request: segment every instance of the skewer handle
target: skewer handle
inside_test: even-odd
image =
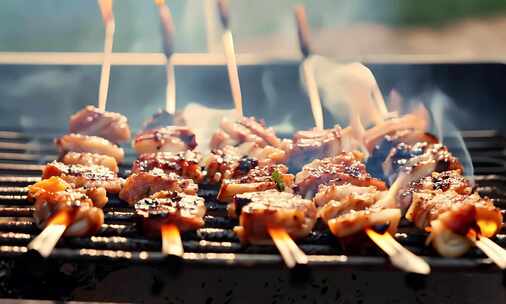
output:
[[[106,107],[109,84],[111,64],[111,58],[113,46],[113,40],[115,28],[115,24],[112,9],[112,0],[98,0],[99,5],[105,27],[104,49],[103,60],[101,71],[101,75],[99,87],[99,93],[98,108],[104,111]]]
[[[180,234],[178,227],[174,224],[166,224],[161,227],[162,241],[162,252],[167,255],[171,255],[181,257],[184,252]]]
[[[53,218],[42,232],[27,245],[28,249],[37,251],[41,256],[45,258],[49,256],[70,223],[71,217],[68,211],[59,211]]]
[[[484,236],[478,235],[475,233],[468,234],[468,238],[481,250],[502,270],[506,269],[506,250],[488,238]]]
[[[304,57],[307,58],[312,53],[310,45],[310,32],[305,9],[303,5],[298,5],[294,7],[294,14],[296,21],[297,31],[298,35],[298,39],[300,50]]]
[[[372,229],[366,228],[366,233],[370,239],[388,255],[392,264],[405,271],[426,275],[430,273],[430,267],[426,261],[420,257],[419,257],[408,250],[395,240],[391,234],[387,232],[382,234],[378,233]]]
[[[162,44],[163,50],[167,60],[166,67],[167,80],[166,89],[166,111],[171,114],[175,114],[176,106],[176,95],[175,74],[175,70],[173,62],[174,46],[174,26],[172,16],[170,10],[164,1],[158,0],[154,2],[158,5],[161,25],[162,35]]]
[[[280,253],[284,261],[288,268],[294,268],[297,264],[301,265],[305,265],[308,263],[308,259],[304,252],[300,249],[285,230],[281,228],[274,228],[270,227],[268,231],[273,241]]]
[[[237,113],[238,117],[243,117],[243,105],[242,96],[240,84],[234,44],[232,33],[229,27],[229,12],[227,3],[223,0],[218,0],[218,9],[221,23],[225,31],[224,32],[222,37],[225,55],[227,63],[227,68],[231,90],[235,108]]]
[[[324,121],[322,108],[321,101],[317,85],[312,67],[309,60],[304,60],[302,63],[302,69],[304,80],[307,90],[310,102],[310,104],[316,128],[322,130],[324,127]]]

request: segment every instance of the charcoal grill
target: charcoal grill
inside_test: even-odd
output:
[[[208,210],[204,228],[182,235],[185,252],[182,262],[168,259],[161,254],[161,241],[143,238],[136,230],[132,210],[114,196],[104,209],[105,224],[96,236],[61,240],[50,257],[44,260],[27,252],[26,246],[39,232],[31,218],[33,207],[26,199],[26,186],[38,180],[44,163],[56,157],[52,141],[57,132],[15,131],[0,131],[0,294],[5,297],[115,301],[145,301],[175,303],[293,303],[297,302],[322,303],[365,303],[375,301],[386,303],[413,301],[432,303],[441,301],[466,303],[470,302],[503,303],[506,298],[505,275],[478,250],[473,250],[463,257],[454,259],[438,257],[430,248],[423,245],[425,235],[403,222],[395,237],[399,242],[417,254],[427,257],[433,273],[425,278],[396,270],[381,253],[372,247],[359,255],[346,255],[328,232],[315,232],[299,242],[301,248],[309,257],[309,267],[304,272],[287,270],[274,246],[241,246],[231,229],[235,223],[225,217],[225,208],[213,200],[217,189],[208,188],[201,189],[201,195],[206,197]],[[480,193],[494,198],[498,207],[506,210],[506,138],[494,131],[469,131],[462,134],[474,161],[477,188]],[[506,248],[506,230],[504,226],[494,241]],[[125,164],[131,163],[135,156],[128,148]],[[128,174],[128,164],[120,168],[122,174]]]

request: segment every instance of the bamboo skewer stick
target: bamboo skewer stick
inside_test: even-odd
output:
[[[296,21],[298,36],[300,50],[303,56],[303,59],[301,63],[302,72],[306,86],[313,116],[316,128],[320,129],[320,130],[324,128],[323,112],[318,87],[316,82],[312,65],[307,59],[312,53],[310,46],[309,35],[309,28],[304,7],[300,5],[294,8],[294,13]]]
[[[167,79],[166,88],[166,111],[170,114],[175,114],[176,108],[176,93],[175,74],[175,70],[173,61],[174,47],[174,26],[170,10],[166,4],[164,0],[155,0],[155,2],[159,8],[159,12],[161,24],[163,46],[163,50],[166,58],[166,75]]]
[[[236,60],[236,56],[234,46],[233,36],[229,26],[229,12],[227,3],[223,0],[218,0],[218,8],[220,19],[222,25],[224,30],[222,38],[223,42],[224,50],[227,63],[227,68],[231,90],[234,103],[237,114],[240,117],[244,116],[243,115],[242,95],[241,91],[238,70]]]
[[[171,255],[175,256],[182,257],[184,251],[180,234],[178,227],[174,224],[164,224],[161,229],[162,241],[162,252],[167,255]]]
[[[106,106],[109,84],[111,64],[111,57],[113,46],[113,40],[115,28],[115,24],[112,7],[112,0],[98,0],[98,2],[102,16],[105,28],[104,49],[99,89],[99,93],[98,108],[105,111]]]
[[[55,214],[49,222],[45,229],[35,238],[27,245],[28,249],[37,251],[44,258],[49,256],[53,250],[59,240],[72,220],[72,216],[68,210],[62,210]]]
[[[400,269],[406,271],[425,275],[430,273],[430,267],[426,261],[408,250],[399,243],[395,239],[390,233],[386,232],[382,234],[379,233],[370,228],[366,228],[366,233],[371,240],[389,256],[391,263]]]
[[[483,234],[492,234],[496,229],[496,224],[478,220],[478,225],[482,233],[477,233],[474,229],[470,229],[470,230],[467,234],[467,238],[496,264],[502,270],[506,269],[506,250],[491,240]],[[490,232],[489,232],[489,228],[492,228]]]
[[[275,245],[279,251],[285,263],[288,268],[292,268],[298,265],[304,265],[308,263],[308,259],[304,252],[300,249],[289,235],[284,229],[280,228],[276,228],[270,227],[268,231]]]

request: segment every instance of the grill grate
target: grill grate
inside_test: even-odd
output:
[[[38,180],[44,163],[56,158],[56,152],[51,142],[53,134],[30,135],[22,132],[0,131],[0,257],[20,256],[27,251],[26,246],[39,232],[32,220],[33,207],[26,200],[26,186]],[[165,259],[160,252],[162,243],[158,240],[147,239],[137,232],[133,219],[134,211],[115,197],[110,197],[110,203],[104,208],[105,224],[96,236],[81,238],[67,238],[60,241],[51,257],[56,259],[87,260],[123,260],[143,263],[158,262]],[[201,189],[200,194],[206,198],[208,213],[205,218],[205,227],[195,232],[183,233],[182,238],[185,251],[184,260],[189,263],[250,265],[282,263],[275,246],[241,246],[231,228],[236,224],[225,216],[225,207],[212,199],[216,196],[216,189]],[[494,132],[484,131],[474,131],[463,134],[475,166],[477,189],[482,194],[494,198],[498,207],[506,210],[506,139]],[[314,232],[308,237],[298,242],[301,248],[308,256],[310,265],[353,265],[385,267],[388,262],[372,245],[358,255],[346,256],[337,242],[328,231],[323,230]],[[425,234],[403,222],[395,236],[398,241],[416,254],[427,256],[434,271],[439,268],[478,269],[492,269],[490,260],[486,259],[479,250],[472,250],[464,258],[450,259],[437,257],[431,248],[424,246]],[[126,165],[121,166],[121,173],[125,174],[135,157],[131,149],[127,148]],[[502,246],[506,248],[506,226],[494,240]]]

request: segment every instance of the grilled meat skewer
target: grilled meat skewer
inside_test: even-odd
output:
[[[143,131],[136,136],[132,144],[133,147],[138,154],[162,152],[174,152],[172,153],[182,152],[195,149],[197,145],[195,138],[195,134],[188,127],[180,126],[167,126],[156,129],[150,129]]]
[[[97,165],[106,167],[112,171],[112,172],[117,173],[119,169],[116,159],[110,156],[101,154],[91,153],[68,152],[62,157],[61,162],[67,165],[75,165],[77,164],[86,166]]]

